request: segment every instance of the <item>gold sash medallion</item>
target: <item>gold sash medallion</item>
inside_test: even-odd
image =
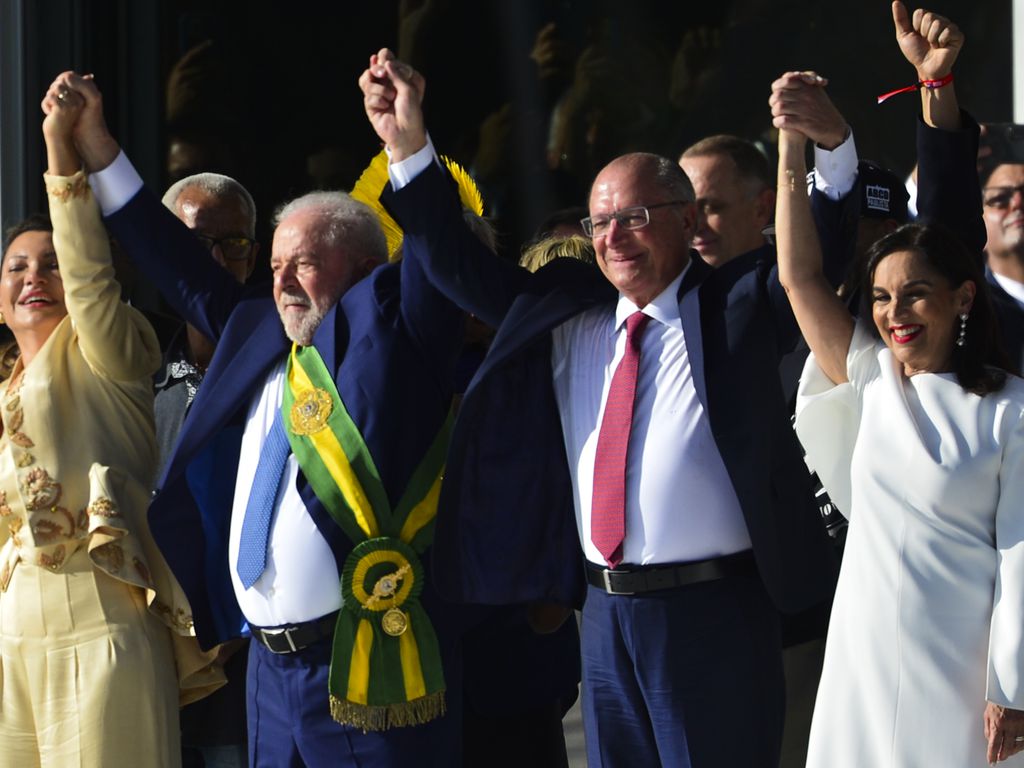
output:
[[[408,616],[398,608],[390,608],[383,616],[381,622],[384,632],[393,637],[401,636],[408,628]]]
[[[450,415],[411,476],[403,495],[393,507],[367,446],[340,397],[334,380],[315,347],[292,347],[281,409],[292,451],[318,499],[353,545],[343,564],[340,585],[343,603],[335,627],[328,687],[331,715],[338,721],[367,731],[419,725],[445,714],[445,684],[440,649],[432,623],[420,601],[425,578],[421,555],[431,544],[451,421]]]
[[[322,388],[311,388],[300,393],[295,399],[290,412],[291,430],[294,434],[304,436],[314,434],[325,428],[333,407],[331,395]]]

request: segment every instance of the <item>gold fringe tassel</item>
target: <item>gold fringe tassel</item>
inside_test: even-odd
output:
[[[359,728],[365,732],[387,730],[394,727],[404,727],[424,724],[444,715],[446,711],[444,691],[440,691],[411,701],[381,706],[362,705],[330,695],[330,706],[332,717],[337,722]]]

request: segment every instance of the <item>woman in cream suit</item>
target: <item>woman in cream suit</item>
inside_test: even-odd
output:
[[[45,178],[53,230],[37,218],[14,228],[5,240],[0,272],[0,311],[21,352],[9,379],[0,388],[0,543],[0,766],[180,766],[178,727],[179,681],[187,701],[213,689],[217,681],[189,637],[192,625],[188,606],[152,543],[145,521],[148,483],[156,463],[150,378],[161,360],[156,336],[139,313],[121,302],[111,263],[107,238],[72,141],[72,129],[83,102],[57,78],[42,103],[49,172]]]

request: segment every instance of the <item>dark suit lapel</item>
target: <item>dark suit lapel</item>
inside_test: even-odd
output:
[[[564,287],[558,286],[541,296],[525,294],[517,298],[498,331],[488,354],[474,378],[479,379],[520,351],[527,345],[575,315],[605,301],[614,301],[617,294],[612,286],[602,278],[585,284],[581,282]],[[691,265],[680,284],[679,297],[699,286],[713,270],[696,252],[691,251]]]
[[[517,298],[498,331],[488,353],[473,379],[479,380],[493,369],[566,320],[592,306],[614,297],[612,290],[584,295],[573,295],[559,288],[542,296],[524,295]]]
[[[314,335],[313,344],[319,352],[328,371],[336,378],[339,354],[338,353],[338,339],[347,334],[347,328],[338,329],[336,324],[345,324],[344,313],[339,312],[339,307],[337,303],[327,314]]]
[[[707,388],[706,371],[703,348],[703,339],[699,303],[699,290],[694,290],[701,286],[713,270],[696,252],[691,251],[691,263],[680,284],[677,294],[677,298],[680,308],[681,321],[693,379],[698,398],[707,411]]]
[[[704,261],[696,251],[690,250],[690,267],[684,276],[677,293],[677,299],[682,300],[683,296],[694,288],[699,287],[703,282],[712,272],[713,268]]]
[[[201,386],[185,420],[172,460],[163,478],[173,477],[183,472],[188,463],[215,433],[220,430],[239,409],[246,407],[271,368],[282,360],[290,348],[290,342],[285,335],[277,312],[266,312],[232,356],[227,350],[232,339],[223,339],[217,351],[226,355],[218,360],[221,355],[214,355],[217,365],[213,367]]]

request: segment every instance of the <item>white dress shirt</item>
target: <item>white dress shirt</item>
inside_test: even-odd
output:
[[[740,504],[712,435],[707,414],[697,290],[689,291],[679,303],[676,296],[685,271],[641,311],[652,317],[642,337],[635,405],[627,458],[623,563],[641,565],[690,561],[734,553],[752,547]],[[639,309],[628,299],[621,295],[616,306],[596,307],[572,318],[554,329],[552,355],[553,381],[573,483],[578,529],[586,558],[595,564],[606,565],[590,537],[591,503],[596,445],[612,376],[625,351],[625,319]]]
[[[236,569],[241,527],[259,456],[272,422],[275,408],[279,408],[282,399],[285,364],[283,360],[269,376],[251,402],[243,435],[231,514],[229,541],[229,569],[237,600],[247,621],[254,626],[275,626],[314,619],[338,609],[342,603],[337,565],[328,545],[306,509],[296,487],[298,465],[294,455],[289,455],[282,485],[275,506],[269,538],[266,571],[248,591],[242,586]],[[122,151],[109,167],[89,177],[90,184],[104,215],[113,214],[130,201],[142,186],[142,179]]]
[[[312,519],[296,487],[298,464],[294,454],[289,454],[275,503],[268,543],[266,570],[248,590],[242,584],[236,569],[242,525],[262,447],[270,430],[276,412],[281,406],[285,376],[285,363],[281,362],[271,373],[250,406],[242,439],[229,532],[229,559],[232,582],[239,605],[248,622],[256,626],[269,627],[315,619],[341,607],[340,577],[334,557],[329,546]]]

